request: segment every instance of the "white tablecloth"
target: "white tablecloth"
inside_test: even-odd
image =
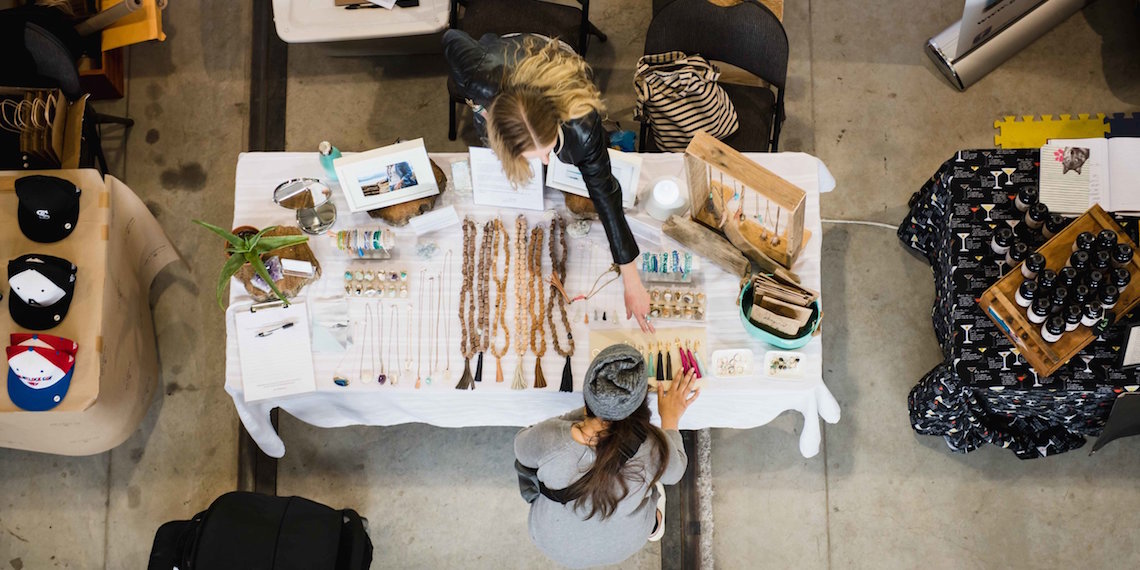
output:
[[[600,326],[637,328],[633,321],[599,322],[593,311],[625,314],[620,280],[586,303],[571,305],[570,314],[577,349],[573,357],[575,393],[558,392],[563,361],[549,345],[542,362],[548,389],[510,390],[511,378],[517,363],[513,346],[502,362],[506,381],[496,384],[494,359],[486,353],[483,380],[473,392],[454,389],[462,370],[457,319],[453,319],[450,343],[450,373],[435,372],[432,384],[414,389],[415,365],[396,386],[353,380],[346,388],[333,384],[334,370],[359,373],[359,352],[314,354],[317,391],[282,398],[249,402],[244,401],[233,313],[250,301],[241,287],[231,287],[231,306],[227,316],[226,388],[247,431],[269,457],[283,457],[284,444],[270,423],[270,410],[279,407],[307,423],[323,427],[421,422],[443,427],[530,425],[582,405],[581,382],[593,351],[588,345],[588,327]],[[699,276],[708,295],[708,340],[703,359],[708,369],[711,352],[723,348],[751,348],[756,356],[757,374],[754,378],[709,379],[698,401],[682,417],[680,428],[750,428],[766,424],[784,411],[796,410],[806,417],[799,448],[806,458],[818,453],[821,440],[819,417],[833,424],[840,418],[840,407],[822,380],[822,340],[819,335],[799,351],[806,355],[801,380],[779,380],[762,376],[762,357],[771,347],[748,338],[737,313],[738,279],[705,261]],[[293,213],[272,203],[271,194],[280,182],[293,177],[323,177],[316,153],[243,153],[237,167],[234,225],[292,225]],[[394,303],[401,309],[400,346],[404,356],[417,351],[416,330],[407,331],[407,308],[418,293],[420,269],[436,275],[443,267],[444,251],[453,250],[451,308],[444,318],[457,312],[462,237],[459,226],[417,238],[409,227],[399,229],[394,259],[382,262],[354,262],[410,272],[412,299],[381,300],[385,309]],[[793,268],[809,288],[820,289],[822,231],[819,212],[819,192],[835,185],[819,159],[802,153],[749,154],[750,158],[807,191],[806,226],[813,234]],[[588,237],[569,240],[569,292],[585,292],[612,261],[602,228],[595,221]],[[309,240],[323,268],[323,278],[308,287],[305,296],[311,300],[343,295],[343,272],[352,260],[336,250],[330,238],[321,236]],[[449,188],[441,201],[481,223],[498,214],[513,237],[515,216],[525,212],[531,224],[551,219],[551,212],[501,211],[475,206],[469,197]],[[639,187],[643,193],[660,176],[672,175],[684,180],[681,154],[645,154]],[[681,247],[655,230],[661,225],[645,215],[630,212],[639,245],[646,251],[670,250]],[[363,213],[350,213],[336,185],[333,193],[339,212],[335,229],[383,226]],[[359,339],[365,304],[378,301],[355,297],[349,300],[355,339]],[[466,154],[432,154],[450,178],[449,162],[466,159]],[[565,210],[561,192],[546,191],[547,210]],[[427,260],[417,257],[417,246],[431,242],[439,246],[439,253]],[[524,368],[529,386],[533,381],[534,355],[527,353]],[[416,303],[417,317],[435,316],[421,303]],[[507,322],[513,327],[514,302],[508,306]],[[433,342],[425,329],[423,350]],[[365,376],[371,367],[369,355],[363,365]],[[583,324],[583,311],[590,312],[590,324]],[[655,322],[659,330],[671,323]]]

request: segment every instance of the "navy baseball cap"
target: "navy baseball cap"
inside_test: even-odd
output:
[[[44,243],[56,242],[68,236],[75,228],[79,214],[81,189],[70,181],[50,176],[35,175],[18,178],[15,182],[15,191],[19,201],[17,217],[20,229],[27,238],[33,241]]]
[[[10,288],[9,309],[13,320],[21,327],[33,330],[46,330],[59,324],[67,314],[73,296],[76,277],[76,266],[66,259],[40,254],[27,254],[8,262],[8,279]]]
[[[9,366],[8,379],[8,392],[10,400],[17,406],[28,411],[43,411],[53,409],[66,397],[74,371],[75,357],[65,352],[34,346],[8,346],[7,353]]]

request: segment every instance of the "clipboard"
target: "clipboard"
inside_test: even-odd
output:
[[[279,301],[234,307],[232,311],[237,342],[244,401],[250,402],[316,391],[315,375],[308,312],[306,302],[295,302],[286,307]]]

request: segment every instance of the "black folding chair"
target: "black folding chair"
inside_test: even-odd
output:
[[[663,5],[655,4],[655,12],[647,32],[644,54],[678,51],[735,66],[766,82],[771,88],[720,82],[737,110],[740,129],[723,141],[739,151],[777,151],[781,125],[785,117],[784,99],[789,53],[788,39],[782,24],[769,8],[753,0],[727,7],[718,6],[705,0],[673,0]],[[651,125],[641,123],[641,151],[655,150],[645,146]]]

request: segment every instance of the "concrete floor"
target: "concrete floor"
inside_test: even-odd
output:
[[[825,355],[826,380],[843,408],[843,421],[825,428],[825,451],[805,460],[796,451],[801,418],[786,416],[759,430],[713,432],[714,557],[721,568],[1127,568],[1140,566],[1140,547],[1128,527],[1140,505],[1135,475],[1140,467],[1140,439],[1119,441],[1091,458],[1082,452],[1023,463],[1006,451],[987,448],[966,456],[950,453],[939,439],[916,436],[908,426],[905,398],[910,386],[941,359],[928,317],[933,295],[929,269],[901,248],[892,231],[860,226],[824,227],[824,294],[829,300]],[[172,1],[166,15],[167,42],[131,48],[129,98],[100,110],[128,113],[138,124],[112,158],[115,170],[149,204],[191,266],[166,273],[152,294],[164,389],[137,433],[119,448],[98,456],[74,459],[0,449],[0,568],[144,568],[154,531],[161,522],[190,516],[236,485],[237,418],[222,385],[222,314],[213,303],[212,282],[218,261],[214,241],[189,223],[190,216],[224,222],[231,217],[235,157],[245,146],[248,117],[250,10],[246,3],[208,0],[199,4]],[[901,4],[818,0],[787,3],[785,23],[792,44],[787,119],[781,147],[819,155],[840,183],[823,201],[824,217],[899,222],[908,197],[955,149],[993,146],[992,120],[1005,114],[1140,111],[1140,42],[1130,0],[1103,0],[1063,24],[964,94],[949,88],[921,52],[922,42],[956,18],[954,2],[916,0],[905,5],[913,21],[903,21]],[[384,428],[315,429],[283,415],[280,430],[290,449],[280,465],[279,493],[303,495],[335,506],[353,506],[371,519],[377,568],[536,568],[549,566],[525,536],[525,508],[501,470],[511,461],[511,428],[444,430],[418,425]],[[287,149],[310,150],[327,137],[346,150],[364,150],[403,137],[423,136],[432,150],[463,150],[464,144],[447,142],[443,61],[436,56],[330,59],[322,46],[290,46]],[[611,36],[607,44],[594,43],[589,55],[615,119],[631,123],[632,95],[629,84],[649,17],[649,1],[594,0],[593,20]],[[659,550],[650,547],[621,567],[659,568]]]

